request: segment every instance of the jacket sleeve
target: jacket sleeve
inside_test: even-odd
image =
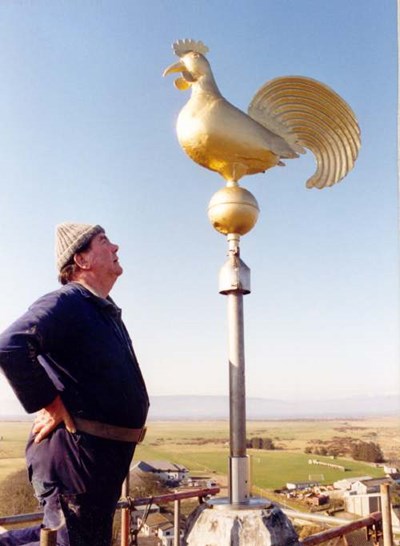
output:
[[[38,357],[51,351],[52,347],[62,342],[64,327],[59,317],[60,313],[60,296],[54,292],[45,296],[33,304],[28,311],[8,328],[0,337],[0,367],[25,410],[29,413],[37,411],[51,403],[58,394],[57,390],[45,370],[39,362]]]

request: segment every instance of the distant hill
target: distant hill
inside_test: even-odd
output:
[[[248,398],[246,403],[247,409],[247,419],[252,420],[285,419],[300,419],[355,418],[360,417],[400,415],[400,396],[357,397],[342,399],[331,399],[292,401],[287,401],[259,398]],[[151,397],[150,420],[220,420],[229,418],[229,401],[228,396],[184,396],[157,396]],[[0,404],[0,420],[32,420],[32,416],[26,415],[16,400],[14,404]]]
[[[259,398],[248,398],[246,403],[247,419],[252,420],[311,418],[359,417],[393,415],[400,415],[400,397],[394,396],[359,397],[331,400],[326,399],[294,402]],[[194,420],[229,419],[229,400],[227,396],[156,396],[151,398],[151,406],[149,416],[151,420],[179,420],[183,419]]]

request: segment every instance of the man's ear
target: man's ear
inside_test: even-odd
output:
[[[75,263],[80,269],[87,270],[90,266],[90,264],[86,256],[82,253],[76,253],[73,258]]]

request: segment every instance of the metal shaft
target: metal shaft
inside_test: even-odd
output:
[[[173,541],[174,546],[179,546],[180,544],[180,501],[179,499],[175,499],[174,504],[174,543]]]
[[[243,294],[234,292],[228,295],[228,318],[229,340],[229,371],[230,421],[230,455],[233,457],[246,457],[246,417],[245,394],[245,367],[244,344],[243,305]]]
[[[220,271],[220,293],[227,296],[228,306],[229,371],[230,428],[229,493],[230,504],[241,504],[247,502],[249,497],[248,460],[246,454],[246,409],[245,376],[244,331],[243,302],[243,295],[250,292],[250,269],[240,260],[239,241],[239,236],[234,234],[228,234],[229,254],[228,260]]]

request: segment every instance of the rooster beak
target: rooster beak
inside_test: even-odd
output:
[[[180,61],[176,63],[172,65],[171,65],[165,69],[163,73],[163,77],[164,77],[172,73],[181,72],[184,70],[185,70],[185,64]]]

